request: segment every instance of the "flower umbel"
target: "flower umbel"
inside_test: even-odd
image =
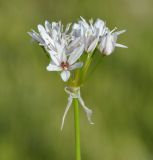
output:
[[[45,21],[45,26],[39,25],[38,24],[38,29],[39,33],[38,33],[33,30],[30,32],[28,32],[30,36],[44,48],[48,54],[51,60],[50,64],[47,66],[47,70],[50,71],[55,71],[60,72],[61,77],[64,82],[68,81],[71,76],[76,77],[72,74],[76,74],[76,72],[70,73],[74,70],[82,67],[85,62],[86,61],[82,62],[81,63],[80,58],[85,52],[92,54],[97,47],[103,55],[110,55],[114,51],[115,47],[128,48],[125,46],[117,43],[118,36],[123,33],[125,32],[125,30],[114,32],[115,29],[111,31],[106,27],[106,23],[102,20],[98,19],[94,22],[93,19],[89,20],[89,22],[88,22],[83,18],[81,16],[81,18],[78,22],[71,25],[70,23],[66,25],[65,29],[61,22],[54,22],[50,23],[47,21]]]

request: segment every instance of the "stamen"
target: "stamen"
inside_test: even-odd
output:
[[[62,68],[66,70],[68,69],[69,65],[69,63],[67,62],[62,62],[61,65]]]
[[[117,27],[116,27],[109,33],[113,33],[116,29],[117,31]]]

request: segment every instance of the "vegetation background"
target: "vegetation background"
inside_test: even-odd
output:
[[[36,30],[36,25],[40,23],[43,24],[45,20],[54,21],[62,20],[63,24],[76,21],[81,15],[87,19],[92,18],[100,18],[106,21],[108,26],[112,29],[116,26],[120,29],[127,29],[126,33],[120,37],[119,41],[129,47],[128,49],[116,49],[113,55],[102,59],[99,53],[95,58],[95,64],[99,63],[95,70],[89,77],[82,91],[86,104],[92,108],[94,112],[93,118],[95,123],[93,126],[89,125],[86,119],[84,112],[80,109],[81,115],[81,138],[82,160],[153,160],[153,54],[153,0],[51,0],[0,0],[0,160],[74,160],[74,141],[73,118],[73,109],[72,107],[67,117],[63,132],[60,131],[60,126],[61,120],[67,101],[67,96],[64,91],[64,85],[58,74],[47,72],[46,67],[49,62],[42,50],[37,44],[30,42],[30,38],[27,34],[32,28]]]

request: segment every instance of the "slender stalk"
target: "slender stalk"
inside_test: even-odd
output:
[[[74,160],[81,160],[81,156],[80,145],[80,126],[79,115],[79,111],[78,100],[77,99],[73,99],[74,107],[74,120],[75,134],[75,155],[76,159]]]
[[[83,83],[85,79],[87,72],[88,69],[91,63],[92,59],[92,57],[93,53],[88,53],[88,55],[85,63],[82,69],[81,79],[81,83]]]

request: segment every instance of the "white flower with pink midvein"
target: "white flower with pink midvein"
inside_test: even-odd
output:
[[[63,81],[67,81],[69,79],[70,75],[70,71],[75,69],[78,68],[82,67],[83,63],[81,62],[76,62],[80,57],[84,51],[84,46],[83,44],[73,50],[71,53],[67,54],[67,50],[66,48],[68,47],[65,39],[63,38],[65,37],[59,37],[61,38],[59,42],[59,40],[55,40],[53,41],[49,35],[47,33],[45,29],[42,25],[38,25],[38,29],[41,36],[44,40],[47,45],[46,49],[48,52],[51,58],[51,62],[50,63],[47,67],[47,70],[50,71],[59,71],[62,73],[60,74]]]
[[[84,46],[82,44],[81,46],[75,49],[70,55],[66,55],[65,50],[64,50],[58,55],[52,55],[52,53],[50,53],[50,55],[52,59],[51,63],[47,66],[47,70],[50,71],[61,71],[61,77],[63,81],[67,81],[69,79],[70,75],[70,71],[83,66],[83,63],[81,62],[76,62],[80,57],[82,54],[84,50]]]

